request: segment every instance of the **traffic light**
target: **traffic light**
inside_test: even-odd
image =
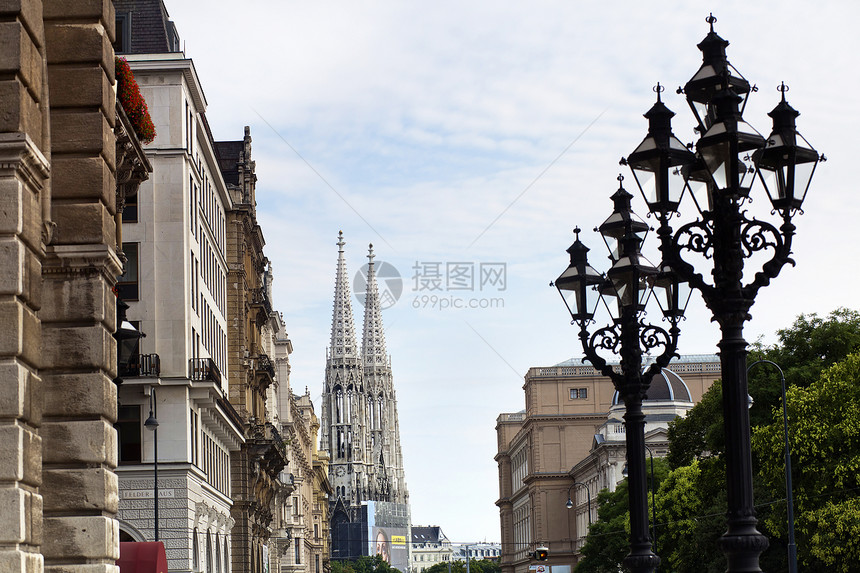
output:
[[[548,548],[544,546],[540,546],[542,547],[538,547],[534,553],[534,558],[539,561],[546,561],[548,558]]]

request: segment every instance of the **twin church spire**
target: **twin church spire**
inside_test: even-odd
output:
[[[354,318],[351,303],[351,291],[344,250],[345,243],[342,231],[338,235],[338,253],[331,335],[331,343],[332,357],[358,358],[359,354],[355,333]],[[365,366],[384,366],[388,364],[382,315],[375,269],[373,245],[369,246],[364,307],[364,317],[361,356]]]
[[[345,507],[356,507],[365,501],[382,501],[408,503],[399,435],[399,425],[390,359],[387,354],[374,251],[370,244],[366,273],[359,274],[356,280],[356,294],[364,299],[364,317],[361,348],[357,344],[351,300],[352,292],[344,251],[345,242],[341,231],[338,235],[338,255],[332,320],[331,345],[327,353],[326,376],[321,409],[321,448],[330,451],[329,477],[334,491],[332,505],[342,502]],[[362,282],[366,288],[360,293]]]

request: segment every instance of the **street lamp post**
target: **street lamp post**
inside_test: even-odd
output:
[[[158,527],[159,523],[158,482],[158,429],[159,423],[156,417],[157,404],[155,402],[156,391],[154,387],[150,388],[150,409],[149,416],[143,425],[153,433],[154,488],[153,492],[154,496],[154,541],[159,541],[159,531]]]
[[[710,32],[698,46],[703,53],[703,65],[679,92],[684,94],[698,124],[696,129],[701,135],[692,154],[671,132],[671,112],[661,103],[658,89],[657,103],[648,111],[649,131],[643,143],[622,162],[629,165],[652,214],[659,220],[658,234],[664,263],[699,292],[721,330],[720,352],[726,444],[727,530],[721,538],[721,547],[727,558],[729,572],[759,572],[759,556],[768,546],[767,538],[757,531],[753,497],[747,374],[746,370],[747,344],[742,335],[758,290],[770,283],[787,263],[795,264],[790,255],[795,228],[790,220],[800,209],[817,163],[823,159],[796,130],[795,119],[799,114],[785,100],[786,87],[781,85],[782,99],[769,115],[773,120],[773,131],[766,140],[742,119],[746,97],[754,89],[725,58],[727,42],[714,32],[715,17],[709,15]],[[761,182],[781,223],[779,227],[747,215],[746,207],[753,184]],[[670,224],[685,191],[691,195],[700,214],[674,231]],[[683,256],[689,252],[700,256],[703,261],[712,261],[712,285]],[[746,258],[771,255],[751,279],[743,269]]]
[[[590,528],[592,524],[591,511],[591,500],[590,491],[589,487],[585,484],[580,482],[574,482],[573,485],[568,488],[568,499],[566,503],[566,508],[569,510],[573,508],[574,504],[571,498],[570,492],[573,487],[579,486],[585,488],[587,496],[588,519],[589,527]]]
[[[612,381],[625,403],[626,444],[630,471],[629,498],[631,531],[630,536],[630,551],[623,562],[633,573],[652,573],[661,560],[652,551],[649,537],[646,485],[643,400],[654,375],[661,371],[675,354],[679,330],[677,324],[683,315],[684,308],[677,303],[679,283],[674,274],[651,265],[641,253],[641,245],[649,229],[648,225],[633,213],[630,206],[631,195],[621,186],[612,197],[614,208],[612,215],[598,228],[610,251],[611,267],[604,276],[589,265],[587,259],[588,248],[579,240],[579,228],[575,229],[576,238],[569,250],[571,265],[556,279],[555,284],[566,304],[574,325],[579,325],[579,336],[586,360]],[[669,322],[668,330],[645,321],[645,309],[652,293],[661,301],[664,319]],[[601,300],[611,317],[611,323],[589,334],[589,325],[594,322],[595,309]],[[620,357],[620,371],[616,371],[600,353],[614,355]],[[657,354],[647,369],[643,369],[643,353]]]
[[[747,367],[747,372],[757,365],[762,363],[771,365],[777,369],[780,374],[783,411],[785,454],[785,477],[787,508],[788,532],[788,559],[789,573],[797,573],[797,558],[795,538],[793,496],[791,458],[788,429],[786,394],[786,385],[784,372],[777,364],[769,360],[762,359],[752,363]]]
[[[652,523],[651,525],[653,542],[653,546],[656,554],[657,546],[656,513],[655,490],[654,463],[653,453],[646,444],[645,448],[649,455],[651,476],[650,486],[652,515]],[[626,462],[622,470],[622,476],[626,478],[628,477],[628,465]]]
[[[655,489],[656,477],[654,473],[654,458],[653,453],[650,448],[646,444],[645,448],[649,455],[650,461],[650,472],[651,476],[650,487],[652,514],[652,532],[653,542],[655,553],[657,550],[658,544],[657,529],[656,510]]]

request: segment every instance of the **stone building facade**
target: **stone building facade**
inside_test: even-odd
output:
[[[227,292],[229,396],[244,426],[246,440],[239,452],[231,457],[232,513],[235,523],[232,534],[232,572],[237,573],[261,573],[268,568],[276,499],[282,487],[281,474],[287,463],[286,445],[275,423],[274,412],[267,403],[268,390],[276,381],[275,356],[269,356],[272,310],[268,262],[263,251],[265,241],[256,217],[256,183],[255,164],[252,158],[250,130],[246,127],[242,141],[220,142],[216,144],[223,176],[228,186],[232,205],[226,220],[227,262]]]
[[[114,66],[115,12],[111,2],[44,2],[26,0],[0,2],[0,253],[3,275],[0,285],[0,439],[0,567],[2,571],[35,573],[49,571],[111,572],[118,557],[117,513],[116,394],[116,298],[112,290],[123,265],[117,243],[118,182],[130,196],[147,170],[133,131],[116,104]]]
[[[589,521],[597,517],[596,494],[605,487],[613,491],[622,477],[626,457],[623,410],[612,382],[589,365],[584,365],[578,360],[570,360],[554,366],[530,368],[525,378],[525,410],[500,415],[497,420],[498,453],[495,458],[499,467],[499,506],[502,541],[501,562],[503,573],[526,573],[535,563],[530,556],[538,546],[547,546],[550,557],[546,565],[568,567],[576,563]],[[661,378],[656,376],[642,406],[646,416],[646,439],[655,456],[665,455],[667,447],[666,432],[669,421],[686,413],[720,375],[719,357],[709,355],[686,356],[672,362]]]
[[[228,399],[227,322],[227,267],[226,214],[233,206],[205,114],[207,103],[193,63],[180,52],[177,32],[161,0],[116,0],[117,51],[127,59],[147,101],[158,135],[146,149],[154,173],[123,211],[123,251],[127,258],[126,270],[118,281],[118,292],[129,305],[127,316],[145,335],[139,345],[136,365],[124,375],[119,397],[119,453],[120,533],[122,541],[163,541],[171,571],[229,571],[233,527],[230,461],[245,441],[243,423]],[[156,419],[159,426],[150,433],[143,420]]]

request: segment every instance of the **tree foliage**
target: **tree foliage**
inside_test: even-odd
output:
[[[575,573],[599,573],[605,571],[627,571],[620,565],[629,551],[629,517],[628,486],[626,478],[617,485],[614,493],[605,488],[597,495],[598,519],[590,528],[581,552],[582,556],[575,569]]]
[[[661,571],[687,571],[694,570],[701,573],[720,573],[726,570],[726,561],[716,542],[725,529],[726,496],[724,489],[724,465],[719,458],[714,457],[701,460],[695,460],[690,464],[672,470],[661,485],[657,499],[658,542],[656,550],[662,561]],[[695,570],[689,567],[695,563]]]
[[[401,573],[398,569],[394,568],[379,555],[372,556],[363,556],[350,560],[331,560],[332,573]]]
[[[725,560],[717,542],[725,529],[726,506],[722,386],[718,380],[686,416],[669,423],[670,447],[667,460],[672,471],[661,487],[657,503],[659,530],[657,550],[663,561],[662,570],[707,572],[725,570]],[[821,460],[835,457],[836,443],[844,444],[848,430],[838,424],[830,435],[820,426],[826,422],[803,411],[789,415],[794,435],[792,442],[809,442],[810,452],[793,463],[809,473],[808,479],[795,481],[795,495],[805,496],[803,542],[810,549],[804,554],[798,534],[798,547],[806,571],[835,571],[858,551],[856,542],[847,540],[860,538],[860,516],[857,502],[858,490],[844,498],[822,495],[821,490],[829,487],[835,492],[841,487],[831,483],[834,469]],[[749,393],[753,399],[750,415],[751,427],[762,427],[756,435],[753,451],[755,472],[754,491],[760,530],[770,539],[770,548],[761,555],[761,568],[766,571],[787,570],[786,553],[787,536],[783,455],[784,451],[781,411],[781,388],[779,370],[768,364],[758,364],[748,372]],[[791,327],[778,331],[778,343],[768,347],[760,343],[752,344],[747,363],[751,365],[758,360],[771,360],[783,370],[790,397],[813,390],[822,374],[852,353],[860,351],[860,312],[840,308],[823,318],[815,314],[800,315]],[[849,414],[848,402],[829,402],[814,396],[807,405],[830,409],[825,414],[836,416]],[[848,477],[858,475],[857,458],[852,458],[842,479],[844,488],[856,487],[845,484]],[[860,563],[848,560],[850,570],[860,570]],[[860,456],[860,446],[856,443],[849,450]],[[853,415],[855,427],[860,427],[860,415]],[[832,443],[821,440],[825,434]]]
[[[617,485],[615,492],[604,490],[598,494],[598,520],[590,527],[582,553],[583,557],[579,562],[575,570],[576,573],[594,573],[606,571],[627,571],[621,563],[629,552],[630,525],[629,520],[629,498],[628,483],[626,479]],[[665,460],[654,457],[653,464],[655,480],[654,487],[655,492],[661,487],[661,483],[669,474],[668,466]],[[650,459],[646,458],[646,468],[650,489],[651,467]],[[651,494],[648,492],[649,516],[651,516]],[[657,507],[659,510],[659,498],[657,498]],[[658,514],[657,521],[661,519]]]
[[[751,346],[747,362],[750,366],[758,360],[768,360],[778,365],[785,372],[786,385],[806,387],[816,380],[824,370],[854,352],[860,351],[860,312],[842,308],[832,312],[823,319],[816,314],[800,315],[791,327],[777,331],[778,343],[768,347],[757,342]],[[701,401],[683,418],[677,419],[669,424],[670,449],[667,458],[672,469],[690,464],[693,460],[722,455],[725,445],[722,408],[722,385],[718,380],[703,396]],[[779,371],[770,364],[760,364],[750,369],[748,376],[749,393],[753,400],[753,406],[750,410],[751,427],[769,423],[771,409],[781,403],[781,388]]]
[[[485,559],[480,560],[471,560],[469,564],[469,573],[501,573],[501,566],[497,561]],[[425,573],[449,573],[449,563],[438,563],[425,570]],[[450,573],[466,573],[466,562],[461,560],[450,562]]]
[[[789,441],[791,447],[798,556],[808,569],[849,572],[860,570],[860,475],[860,354],[853,354],[823,373],[818,380],[807,387],[794,386],[787,393],[787,407],[790,424]],[[784,431],[781,408],[773,408],[771,424],[756,428],[753,443],[761,461],[760,472],[764,482],[774,491],[784,491]],[[787,531],[785,510],[772,513],[767,521],[768,528],[784,535]]]

